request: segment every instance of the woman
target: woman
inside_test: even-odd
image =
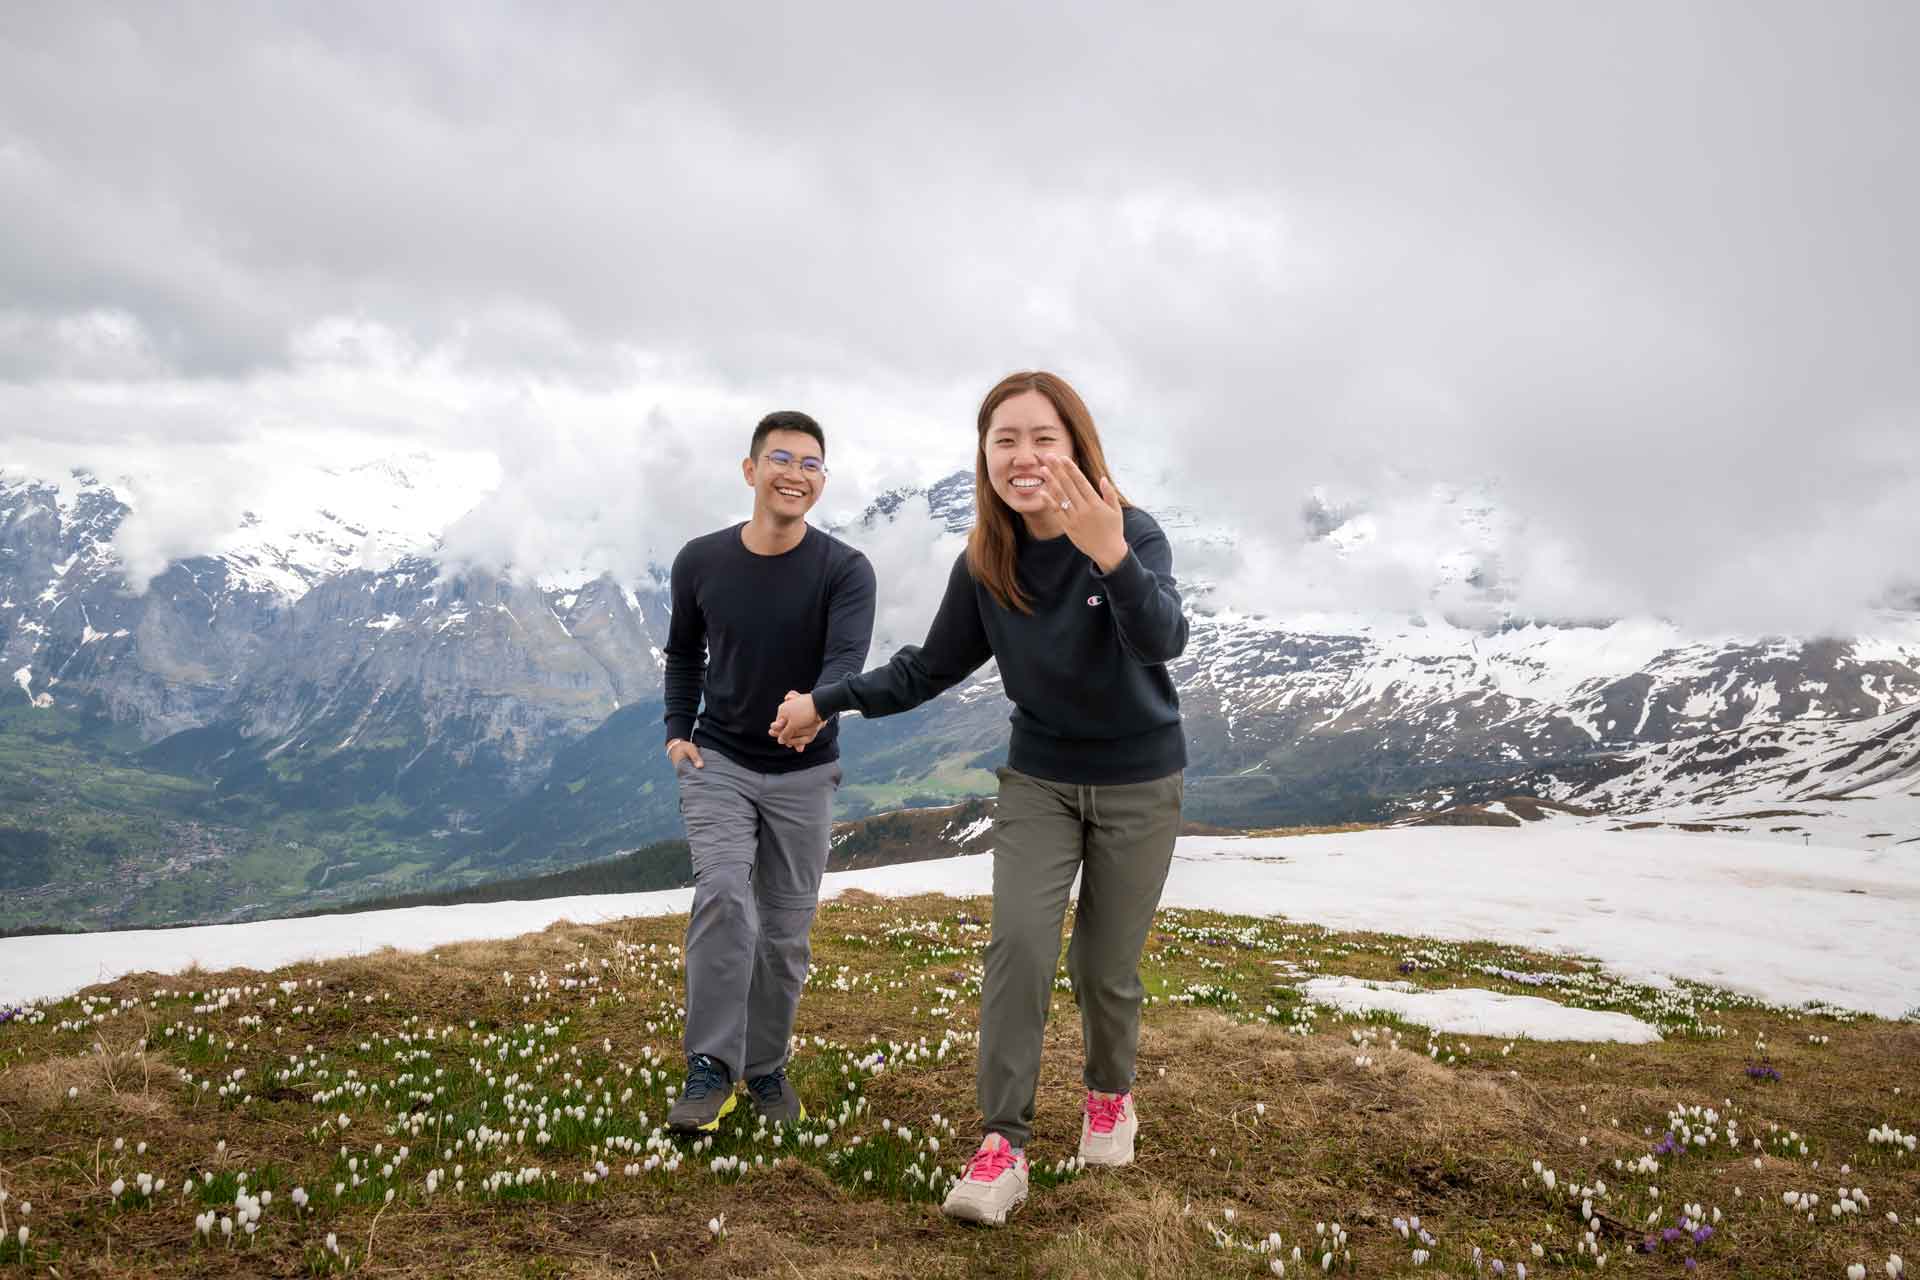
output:
[[[1143,994],[1137,967],[1180,826],[1185,742],[1176,693],[1165,665],[1184,651],[1188,630],[1171,570],[1170,544],[1152,517],[1125,502],[1110,477],[1095,424],[1079,395],[1055,374],[1011,374],[990,391],[979,409],[975,524],[923,646],[903,648],[887,666],[786,699],[770,732],[784,743],[801,747],[828,717],[852,708],[871,718],[909,711],[996,658],[1013,711],[1008,767],[1000,770],[995,825],[992,934],[985,961],[977,1085],[986,1136],[943,1205],[949,1216],[998,1226],[1027,1198],[1026,1156],[1064,912],[1076,871],[1082,883],[1067,965],[1081,1011],[1086,1059],[1080,1156],[1090,1164],[1123,1165],[1132,1161],[1137,1121],[1131,1094]]]

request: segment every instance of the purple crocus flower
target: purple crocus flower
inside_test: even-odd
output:
[[[1711,1226],[1701,1226],[1692,1233],[1692,1238],[1695,1244],[1703,1244],[1713,1236],[1714,1232]]]
[[[1697,1263],[1694,1258],[1689,1257],[1685,1259],[1684,1264],[1686,1271],[1690,1273],[1697,1270]]]
[[[1677,1241],[1681,1238],[1683,1234],[1681,1230],[1673,1227],[1668,1227],[1662,1233],[1662,1240],[1666,1243],[1672,1243]]]

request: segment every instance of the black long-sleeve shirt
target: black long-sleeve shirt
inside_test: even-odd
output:
[[[803,753],[781,746],[767,732],[787,691],[807,689],[857,673],[866,660],[875,614],[875,575],[866,557],[848,544],[809,526],[798,545],[785,553],[765,557],[749,551],[741,540],[742,524],[690,540],[677,556],[671,569],[671,618],[665,651],[664,686],[666,737],[690,739],[703,750],[716,750],[737,764],[765,773],[788,772],[838,759],[837,724],[827,724]]]
[[[1165,665],[1183,652],[1188,634],[1166,536],[1149,514],[1131,507],[1123,515],[1129,555],[1106,576],[1064,536],[1036,541],[1020,527],[1016,575],[1036,611],[1031,615],[1004,608],[969,574],[964,553],[957,561],[924,645],[903,647],[886,666],[814,689],[816,708],[824,716],[853,708],[872,718],[910,710],[964,679],[991,658],[997,658],[1006,693],[1014,705],[1008,763],[1019,771],[1055,782],[1108,785],[1152,780],[1185,767],[1186,749],[1177,695]]]

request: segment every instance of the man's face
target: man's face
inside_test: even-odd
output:
[[[809,433],[792,430],[774,430],[765,437],[757,455],[744,461],[743,471],[746,481],[755,491],[755,509],[783,519],[802,519],[820,497],[827,479],[822,448]]]

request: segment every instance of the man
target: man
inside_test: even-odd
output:
[[[810,416],[783,410],[759,422],[741,471],[754,496],[752,519],[690,541],[675,559],[671,578],[672,613],[665,653],[666,749],[677,779],[696,885],[686,941],[687,1079],[668,1117],[669,1128],[688,1133],[714,1130],[736,1104],[735,1082],[744,1079],[757,1110],[775,1124],[799,1121],[806,1112],[785,1074],[796,1008],[811,958],[809,934],[828,851],[832,795],[840,782],[836,725],[829,725],[800,752],[775,742],[767,727],[786,694],[860,673],[868,651],[875,612],[875,575],[862,553],[805,522],[827,483],[824,432]]]

